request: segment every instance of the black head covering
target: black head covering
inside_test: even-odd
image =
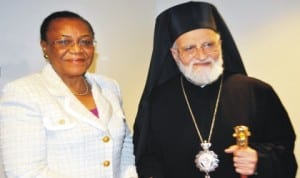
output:
[[[215,7],[211,4],[203,2],[189,2],[180,4],[163,11],[156,19],[154,38],[154,44],[150,66],[146,83],[142,97],[140,101],[139,108],[134,126],[134,137],[135,151],[137,162],[146,142],[149,120],[149,97],[153,89],[172,78],[180,72],[171,54],[170,49],[177,38],[182,34],[189,31],[200,28],[209,28],[219,33],[221,37],[224,65],[224,70],[228,73],[237,73],[246,74],[240,55],[230,32],[222,18]]]

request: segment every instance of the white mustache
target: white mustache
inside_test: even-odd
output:
[[[210,57],[209,57],[205,59],[192,59],[191,64],[202,64],[209,63],[213,63],[216,61]]]

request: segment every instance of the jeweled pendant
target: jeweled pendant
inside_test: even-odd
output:
[[[201,143],[201,147],[203,148],[203,151],[200,151],[196,156],[196,161],[195,159],[196,167],[200,169],[200,171],[204,172],[206,173],[205,178],[210,178],[209,173],[210,172],[214,171],[218,166],[219,161],[218,157],[214,152],[209,150],[211,143],[209,143],[205,141],[206,142]]]

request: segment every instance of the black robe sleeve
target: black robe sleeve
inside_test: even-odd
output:
[[[260,119],[264,120],[260,133],[255,137],[251,146],[258,151],[258,156],[257,177],[266,178],[295,178],[296,174],[297,168],[296,160],[293,152],[294,144],[296,137],[294,132],[288,115],[286,111],[279,98],[273,89],[269,85],[263,92],[259,93],[260,102],[257,105],[257,113],[260,117]],[[252,128],[256,128],[255,124]]]

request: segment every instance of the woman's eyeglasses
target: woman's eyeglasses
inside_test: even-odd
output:
[[[54,47],[64,49],[68,49],[74,46],[75,44],[75,40],[67,38],[62,39],[56,40],[51,43]],[[77,41],[77,45],[82,48],[91,48],[95,47],[96,43],[97,42],[93,39],[86,38],[82,38]]]

